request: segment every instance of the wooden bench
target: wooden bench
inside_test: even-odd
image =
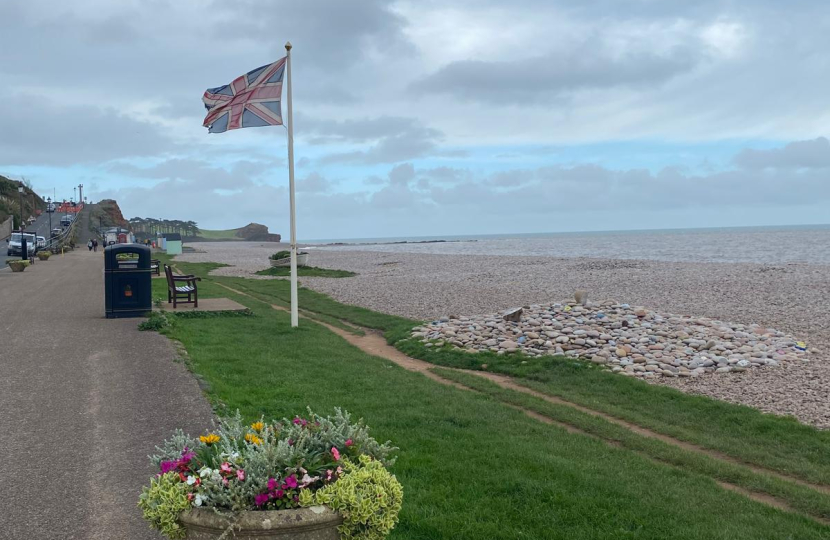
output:
[[[151,273],[160,276],[160,272],[161,266],[160,261],[156,259],[151,259],[150,270],[151,268]]]
[[[202,279],[193,275],[174,275],[169,265],[164,265],[168,288],[168,303],[172,302],[175,310],[178,303],[188,304],[190,303],[194,304],[194,308],[198,308],[198,295],[196,282]],[[186,298],[186,300],[178,300]]]

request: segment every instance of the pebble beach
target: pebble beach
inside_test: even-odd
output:
[[[685,347],[689,355],[671,353],[676,364],[645,358],[652,353],[663,354],[662,343],[645,343],[643,369],[628,367],[636,364],[625,349],[621,359],[616,351],[627,343],[604,340],[588,358],[606,359],[610,367],[642,377],[646,366],[655,366],[654,376],[643,376],[649,383],[667,385],[684,391],[751,406],[770,413],[793,416],[803,423],[830,430],[830,319],[830,265],[799,263],[718,263],[528,256],[451,255],[343,250],[312,250],[309,265],[353,271],[359,275],[344,279],[302,278],[302,284],[347,303],[431,322],[458,317],[481,321],[512,308],[544,305],[550,311],[573,303],[575,290],[587,291],[593,311],[631,305],[631,318],[665,318],[716,321],[718,331],[761,336],[766,332],[774,346],[746,352],[745,358],[726,344],[719,355],[697,354],[709,342],[691,337],[693,347]],[[190,244],[199,252],[183,254],[178,258],[194,262],[216,262],[231,265],[213,271],[218,275],[251,277],[254,272],[268,267],[267,256],[284,246],[264,243],[233,242]],[[805,342],[807,351],[792,352],[790,345],[796,341]],[[695,369],[698,376],[674,376]],[[649,315],[634,313],[636,305]],[[721,343],[707,347],[717,353]],[[786,354],[779,349],[786,344]]]

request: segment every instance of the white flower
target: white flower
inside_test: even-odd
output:
[[[200,477],[205,478],[211,475],[213,471],[208,467],[203,467],[199,472]]]
[[[189,485],[193,485],[196,481],[196,477],[191,475],[190,474],[187,478],[186,483]]]
[[[202,505],[203,501],[202,495],[200,494],[198,494],[195,496],[194,505],[198,507]]]

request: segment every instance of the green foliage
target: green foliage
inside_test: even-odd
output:
[[[171,320],[169,316],[163,312],[153,311],[150,314],[147,320],[142,322],[138,325],[139,330],[144,331],[159,331],[170,326],[171,326]]]
[[[259,421],[247,425],[239,414],[221,419],[210,432],[196,439],[187,436],[180,430],[156,449],[156,455],[150,456],[151,461],[163,474],[172,471],[183,474],[194,505],[230,512],[291,508],[299,506],[294,497],[300,489],[313,491],[340,480],[340,466],[346,459],[366,456],[381,467],[390,466],[396,461],[392,453],[398,449],[387,443],[381,444],[369,435],[369,429],[361,419],[353,423],[349,413],[336,408],[333,416],[323,417],[309,410],[308,418],[297,417],[268,422],[261,417]]]
[[[344,466],[345,474],[337,481],[312,494],[307,489],[300,492],[300,502],[302,506],[325,505],[338,512],[345,521],[338,527],[342,540],[383,540],[390,533],[397,523],[403,497],[403,488],[396,478],[381,463],[361,454],[358,465],[346,459]]]
[[[354,277],[356,273],[344,270],[320,268],[316,267],[305,266],[303,267],[298,267],[298,276],[303,277],[318,277],[337,278]],[[259,275],[285,277],[290,276],[290,267],[270,267],[270,268],[259,271],[255,273]]]
[[[269,259],[274,260],[278,260],[288,258],[290,257],[290,251],[284,250],[283,250],[273,254],[269,257]]]
[[[12,260],[6,260],[9,267],[16,271],[24,271],[31,263],[27,260],[18,259]]]
[[[184,511],[190,508],[190,502],[187,497],[188,492],[187,485],[181,481],[177,473],[169,472],[152,479],[150,485],[144,488],[139,498],[138,505],[141,509],[144,517],[152,526],[170,539],[184,539],[186,531],[178,522],[179,515]]]
[[[603,538],[635,538],[642,540],[789,538],[827,540],[827,527],[794,513],[774,509],[720,488],[710,476],[660,464],[626,448],[613,448],[597,439],[569,433],[554,425],[546,425],[486,396],[445,386],[363,352],[311,320],[291,329],[289,316],[247,296],[236,295],[216,283],[226,283],[237,290],[249,283],[251,294],[276,305],[289,296],[285,280],[259,281],[208,276],[202,284],[207,294],[229,297],[254,309],[256,317],[177,322],[170,334],[187,348],[194,370],[210,383],[210,398],[230,410],[239,409],[247,421],[290,414],[309,405],[319,410],[341,405],[363,416],[383,439],[390,438],[406,450],[395,465],[395,476],[405,488],[407,498],[390,540],[502,540],[522,538],[592,540]],[[394,317],[338,303],[322,295],[300,289],[300,304],[304,309],[323,310],[347,320],[371,322],[387,332],[395,327]],[[177,263],[183,272],[207,275],[202,263]],[[566,379],[569,386],[584,388],[576,373],[599,374],[597,370],[578,370]],[[647,396],[653,387],[640,383],[638,391]],[[718,418],[709,416],[702,419],[715,424]]]

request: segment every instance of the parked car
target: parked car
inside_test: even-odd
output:
[[[60,236],[63,232],[64,231],[60,228],[53,228],[51,232],[51,237],[54,238]]]
[[[46,238],[42,236],[37,236],[37,246],[38,250],[47,248],[46,247]]]
[[[61,226],[66,227],[70,226],[72,224],[73,218],[71,215],[68,214],[61,217],[61,221],[60,222]]]
[[[27,249],[32,255],[37,252],[37,242],[36,237],[34,234],[17,232],[12,234],[8,241],[7,256],[22,256],[22,248],[21,243],[23,237],[26,237]]]

